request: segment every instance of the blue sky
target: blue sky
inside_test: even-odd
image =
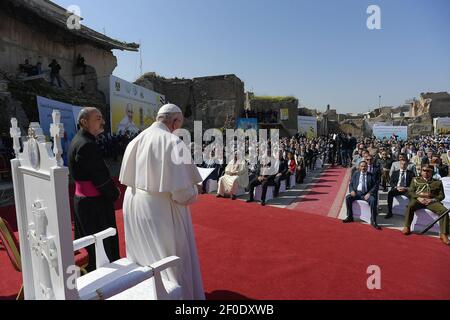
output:
[[[383,105],[401,105],[405,100],[429,91],[450,91],[450,0],[444,0],[207,0],[73,0],[56,0],[55,2],[64,7],[74,4],[79,6],[86,25],[119,40],[142,43],[143,72],[154,71],[165,77],[193,77],[233,73],[245,82],[246,89],[260,95],[293,95],[300,99],[300,105],[325,110],[327,103],[340,112],[365,112],[378,106],[379,94]],[[133,82],[140,74],[138,53],[114,51],[119,60],[114,75]],[[373,3],[381,8],[382,30],[367,30],[367,7]]]

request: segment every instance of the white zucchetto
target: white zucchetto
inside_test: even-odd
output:
[[[182,113],[182,110],[177,106],[173,104],[166,104],[159,109],[158,114],[159,115],[163,114],[178,113]]]

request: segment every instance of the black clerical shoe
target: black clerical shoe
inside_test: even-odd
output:
[[[344,221],[343,219],[343,223],[350,223],[354,222],[354,219],[351,217],[347,217]]]
[[[266,205],[265,201],[262,201],[261,204],[261,206],[265,206]]]
[[[371,224],[376,230],[382,230],[382,228],[376,223],[378,222],[372,221]]]
[[[236,195],[232,195],[232,200],[236,200],[237,198],[237,196]]]
[[[249,203],[254,202],[254,199],[250,199],[246,200],[246,203]]]
[[[390,219],[394,216],[393,215],[392,213],[388,213],[385,217],[385,219]]]
[[[219,194],[215,196],[218,198],[222,198],[224,197]]]

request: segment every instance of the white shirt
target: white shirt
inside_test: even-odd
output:
[[[365,188],[366,192],[368,191],[367,188],[367,173],[362,173],[360,174],[359,183],[357,189],[358,192],[362,192],[363,190],[363,179],[365,175]]]

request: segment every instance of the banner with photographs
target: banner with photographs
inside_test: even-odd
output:
[[[157,112],[161,106],[165,104],[165,96],[140,86],[134,84],[114,76],[110,76],[110,98],[111,120],[111,126],[112,134],[122,135],[127,133],[135,135],[149,127],[156,119]]]
[[[298,131],[301,135],[305,135],[308,139],[316,138],[317,136],[317,119],[316,117],[304,116],[298,116]]]

